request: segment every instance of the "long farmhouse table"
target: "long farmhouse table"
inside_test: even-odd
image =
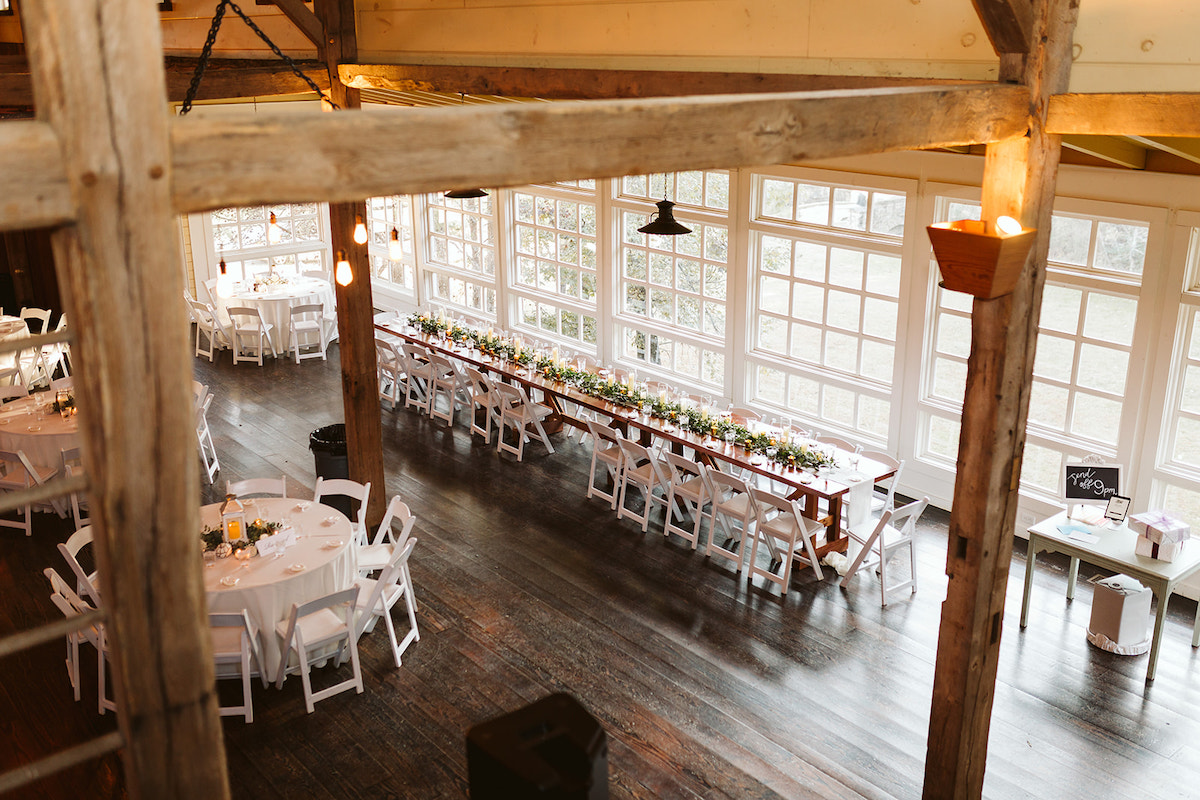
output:
[[[564,424],[587,430],[584,421],[564,411],[564,403],[613,418],[612,424],[628,435],[630,429],[638,430],[643,443],[656,438],[667,440],[678,453],[685,447],[695,450],[697,460],[710,465],[722,461],[787,486],[792,499],[804,498],[804,515],[826,525],[826,542],[816,549],[818,556],[845,550],[849,539],[843,533],[843,516],[851,530],[871,524],[870,503],[874,484],[894,475],[895,470],[886,464],[861,456],[855,469],[848,467],[851,454],[839,450],[833,455],[838,466],[822,476],[773,462],[738,445],[730,445],[717,438],[683,431],[662,419],[645,416],[634,410],[585,393],[566,383],[546,378],[535,371],[440,337],[421,332],[397,320],[375,324],[377,331],[458,360],[491,375],[538,390],[542,402],[554,411],[547,421],[547,431],[560,430]]]

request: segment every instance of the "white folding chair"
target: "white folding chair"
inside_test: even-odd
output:
[[[42,346],[42,361],[48,377],[52,378],[60,368],[64,377],[70,374],[69,366],[66,360],[65,342]],[[65,313],[60,315],[59,321],[55,328],[55,332],[65,331],[67,327],[67,317]]]
[[[680,506],[694,517],[691,530],[675,524],[671,515],[667,515],[664,527],[664,537],[674,533],[690,542],[693,550],[697,548],[702,522],[706,515],[703,510],[709,499],[700,464],[668,450],[663,452],[671,471],[669,494],[669,508],[675,508]],[[710,537],[713,529],[711,510],[707,515],[710,520]]]
[[[0,451],[0,492],[12,492],[42,484],[59,473],[56,467],[33,465],[22,450],[14,451]],[[27,503],[17,509],[19,520],[15,521],[0,518],[0,526],[16,528],[24,531],[27,536],[31,536],[31,504]]]
[[[208,483],[212,484],[220,467],[207,419],[207,411],[213,399],[213,395],[210,393],[205,396],[200,405],[196,410],[196,429],[198,444],[198,449]]]
[[[406,390],[404,367],[400,356],[389,341],[377,337],[375,341],[379,394],[380,400],[386,400],[391,410],[395,410],[400,398],[400,393]]]
[[[595,496],[609,501],[611,509],[616,510],[621,487],[622,452],[619,441],[623,438],[619,430],[595,421],[588,418],[585,423],[593,445],[588,487],[586,498]],[[596,486],[597,469],[598,465],[603,465],[606,475],[612,482],[612,489],[610,494]]]
[[[274,327],[263,320],[258,309],[254,307],[231,307],[226,309],[231,321],[231,328],[234,364],[244,361],[263,365],[264,350],[269,347],[272,357],[278,357],[271,333]]]
[[[90,573],[80,564],[79,555],[83,550],[94,542],[92,526],[84,526],[73,533],[65,542],[57,544],[57,548],[75,576],[77,583],[76,592],[82,596],[87,596],[98,609],[102,604],[97,584],[97,574],[94,570]]]
[[[702,471],[712,504],[713,521],[704,556],[716,555],[735,562],[738,573],[742,571],[745,559],[745,543],[758,512],[746,482],[741,478],[711,467],[703,467]],[[720,543],[717,530],[718,524],[726,536]],[[735,528],[733,522],[739,523],[740,528]]]
[[[287,498],[286,475],[281,475],[280,479],[266,478],[254,478],[237,481],[227,481],[227,494],[234,494],[240,498],[253,495],[262,495],[283,498]]]
[[[50,309],[42,309],[31,307],[23,307],[19,315],[26,322],[31,334],[43,334],[47,332],[49,328],[49,324],[52,313]]]
[[[238,665],[242,689],[242,704],[237,706],[219,705],[219,716],[243,715],[246,723],[253,722],[253,711],[251,687],[251,661],[258,671],[265,689],[269,684],[263,665],[258,639],[258,632],[247,611],[243,610],[235,613],[209,613],[209,623],[214,661],[216,666]]]
[[[373,540],[368,544],[360,545],[356,553],[359,572],[364,575],[385,568],[391,559],[397,546],[402,546],[409,536],[416,520],[408,507],[397,494],[391,499]],[[402,528],[397,536],[393,527],[393,522],[398,522]]]
[[[15,366],[0,369],[0,385],[7,387],[20,387],[25,389],[27,395],[28,391],[23,382],[23,376],[20,370]]]
[[[28,396],[28,389],[19,383],[14,385],[0,386],[0,401],[7,402],[11,400],[23,398]]]
[[[816,554],[814,540],[825,529],[818,522],[803,515],[800,503],[756,487],[749,488],[757,510],[757,522],[753,536],[753,543],[748,563],[748,574],[750,582],[756,574],[781,586],[781,595],[786,596],[790,584],[793,562],[797,560],[812,568],[818,580],[823,580],[824,576]],[[770,553],[770,562],[767,568],[759,567],[758,550],[760,542],[765,543]]]
[[[452,426],[455,412],[460,402],[460,389],[465,395],[467,388],[454,365],[449,359],[439,353],[431,352],[429,358],[432,371],[429,396],[428,411],[430,418],[445,420],[448,426]],[[437,401],[440,396],[445,396],[447,402],[446,411],[440,409]]]
[[[231,340],[224,326],[220,321],[211,305],[197,301],[192,300],[188,303],[191,311],[192,319],[196,324],[195,356],[206,356],[212,363],[215,350],[230,346]],[[201,346],[202,334],[207,342],[207,349]]]
[[[404,358],[404,367],[406,378],[405,408],[414,407],[428,415],[433,393],[432,383],[434,370],[428,349],[418,345],[407,343],[401,346]]]
[[[323,360],[327,360],[326,352],[327,346],[324,323],[323,303],[296,305],[290,309],[289,322],[289,333],[291,348],[298,365],[302,359],[319,357]],[[301,354],[302,347],[315,347],[313,353]]]
[[[861,457],[879,462],[884,464],[894,471],[892,477],[880,480],[875,485],[875,492],[872,497],[871,516],[878,516],[885,512],[895,508],[895,491],[905,464],[904,460],[894,458],[890,454],[878,451],[862,451]]]
[[[306,603],[293,605],[288,619],[277,623],[275,630],[282,640],[282,655],[275,685],[280,689],[286,677],[290,655],[295,652],[298,660],[298,669],[301,675],[307,712],[312,713],[316,702],[352,688],[359,694],[363,689],[354,617],[360,588],[355,586]],[[337,644],[337,655],[333,664],[340,665],[349,659],[352,665],[352,677],[317,692],[312,691],[310,676],[310,658],[312,653]]]
[[[79,670],[79,645],[86,642],[92,644],[97,653],[98,711],[102,716],[108,710],[116,710],[115,702],[107,698],[106,672],[107,646],[104,624],[93,622],[66,634],[68,675],[73,688],[75,701],[81,700],[81,684]],[[68,620],[95,610],[74,592],[55,570],[47,568],[44,572],[52,587],[51,601]]]
[[[917,589],[917,571],[913,541],[917,521],[929,503],[928,497],[913,502],[893,511],[885,511],[869,533],[865,535],[860,531],[846,530],[846,534],[861,545],[859,552],[848,568],[841,582],[841,587],[847,587],[850,580],[864,563],[875,566],[880,578],[881,604],[886,607],[889,592],[909,587],[914,594]],[[908,547],[910,559],[910,579],[889,586],[887,580],[888,564],[896,551]]]
[[[753,421],[758,421],[762,418],[760,414],[750,409],[730,406],[728,412],[734,421],[740,424],[744,425],[748,422]]]
[[[362,545],[367,543],[366,515],[371,483],[362,484],[348,479],[326,479],[318,477],[314,490],[314,501],[319,503],[324,498],[332,496],[346,497],[359,503],[357,515],[357,520],[351,517],[352,526],[357,544]]]
[[[665,516],[669,518],[671,512],[667,497],[670,484],[670,466],[645,447],[629,439],[621,438],[617,440],[622,454],[621,485],[617,508],[619,520],[628,517],[640,521],[643,533],[647,530],[650,515],[655,501],[663,504],[666,510]],[[642,514],[626,508],[627,491],[632,484],[643,496],[645,501]],[[654,493],[655,489],[661,489],[662,495],[657,497]]]
[[[523,458],[523,451],[526,441],[532,438],[530,426],[534,428],[533,432],[545,446],[549,455],[555,452],[543,425],[543,420],[553,413],[552,409],[545,405],[531,403],[526,393],[522,387],[495,381],[493,386],[499,397],[500,416],[499,423],[498,452],[508,452],[516,455],[520,462]],[[510,427],[515,431],[517,439],[516,445],[508,445],[505,440],[505,430]]]
[[[416,610],[413,594],[413,587],[408,569],[408,561],[418,539],[409,539],[402,547],[398,547],[378,579],[360,578],[355,583],[360,592],[357,606],[358,620],[355,634],[357,639],[378,617],[384,620],[388,633],[396,667],[400,669],[402,655],[409,645],[420,638],[415,614]],[[395,626],[390,611],[403,597],[405,601],[410,629],[403,639],[397,641]]]
[[[831,446],[843,451],[852,452],[856,452],[856,446],[845,439],[831,436],[817,436],[815,441],[823,445]]]
[[[467,366],[468,383],[471,399],[471,429],[472,439],[475,434],[480,434],[489,445],[493,422],[499,427],[499,397],[490,378],[474,367]],[[483,410],[483,422],[482,427],[478,421],[478,413]]]

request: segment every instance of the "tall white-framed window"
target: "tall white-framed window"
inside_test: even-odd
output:
[[[366,203],[367,210],[368,248],[372,279],[375,287],[385,294],[396,296],[415,303],[417,299],[417,269],[414,243],[415,237],[413,207],[415,198],[407,195],[388,196],[369,198]],[[393,229],[396,233],[400,258],[393,258],[392,237]]]
[[[1094,453],[1110,461],[1135,466],[1141,455],[1133,440],[1144,359],[1147,320],[1139,317],[1141,278],[1156,214],[1134,207],[1059,199],[1052,219],[1047,273],[1040,316],[1021,480],[1024,495],[1052,503],[1060,493],[1061,468],[1067,460]],[[958,431],[970,344],[971,298],[930,285],[932,308],[922,392],[922,436],[918,444],[918,456],[951,465],[957,455]],[[952,197],[937,198],[937,220],[979,218],[978,202]]]
[[[901,292],[901,263],[909,194],[915,187],[912,183],[872,179],[872,185],[829,182],[829,176],[794,169],[753,174],[749,233],[751,330],[748,343],[746,395],[751,404],[802,417],[806,424],[844,432],[862,441],[884,445],[888,442]]]
[[[272,271],[287,276],[308,272],[327,272],[329,268],[329,234],[327,205],[319,203],[284,204],[226,208],[191,216],[190,229],[203,235],[209,279],[217,278],[219,260],[225,259],[227,280],[234,282],[250,280],[256,275]],[[273,224],[269,221],[273,212],[277,221]]]
[[[423,270],[428,290],[427,295],[432,303],[470,314],[495,319],[497,309],[496,231],[497,221],[496,192],[480,198],[452,199],[440,194],[424,195],[425,216],[426,263]]]
[[[628,176],[615,181],[612,207],[618,238],[615,262],[617,266],[614,325],[617,360],[659,376],[679,380],[694,386],[725,391],[727,376],[727,297],[730,271],[731,177],[729,171],[713,170],[644,176]],[[693,232],[676,236],[643,234],[638,231],[656,210],[655,202],[667,196],[676,204],[675,217]]]
[[[511,248],[513,252],[508,280],[508,289],[513,307],[509,315],[513,328],[551,339],[596,354],[598,347],[598,197],[595,181],[574,181],[567,184],[525,187],[511,191]]]

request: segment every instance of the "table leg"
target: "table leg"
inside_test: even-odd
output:
[[[1029,603],[1037,551],[1032,533],[1028,541],[1025,582],[1022,603],[1020,622],[1020,628],[1024,629],[1027,625],[1027,620],[1029,607]]]
[[[1155,590],[1155,594],[1157,605],[1147,672],[1147,681],[1154,680],[1161,637],[1165,624],[1165,619],[1170,593],[1165,591]]]
[[[1076,557],[1071,557],[1068,574],[1068,581],[1067,600],[1074,600],[1079,564],[1079,559]]]

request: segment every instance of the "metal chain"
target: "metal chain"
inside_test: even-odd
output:
[[[221,0],[217,8],[203,49],[190,83],[189,88],[180,113],[185,116],[190,110],[212,50],[226,7],[230,8],[270,49],[278,57],[285,62],[292,72],[303,81],[323,100],[336,110],[340,107],[311,79],[298,67],[293,59],[285,54],[242,10],[233,0]]]
[[[181,108],[181,115],[187,115],[191,109],[192,104],[199,87],[200,82],[213,48],[229,0],[221,0],[216,10],[204,45],[196,67],[193,73],[185,99]]]

